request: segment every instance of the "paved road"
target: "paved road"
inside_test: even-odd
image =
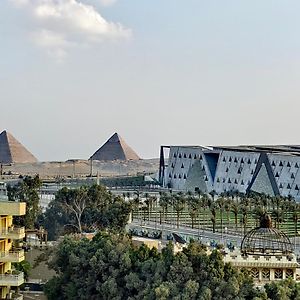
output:
[[[131,228],[138,228],[153,231],[160,230],[164,232],[162,233],[168,234],[173,232],[178,234],[182,236],[187,240],[190,238],[197,239],[205,243],[209,243],[212,241],[216,241],[217,243],[221,243],[225,245],[230,242],[234,245],[238,247],[240,246],[243,237],[239,234],[236,235],[227,233],[213,233],[212,231],[204,230],[193,229],[189,227],[182,226],[178,228],[174,225],[164,224],[155,223],[155,222],[142,221],[142,223],[135,220],[128,226]],[[300,256],[300,242],[299,237],[297,241],[296,240],[295,253]],[[292,237],[291,241],[294,245],[294,240]]]

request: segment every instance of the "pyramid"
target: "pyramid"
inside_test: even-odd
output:
[[[0,163],[30,163],[37,162],[37,159],[19,142],[14,138],[11,134],[4,130],[0,135]]]
[[[90,159],[95,160],[105,161],[122,160],[138,160],[140,159],[133,149],[129,147],[126,143],[118,134],[119,133],[115,133],[109,138],[107,142],[92,155]]]

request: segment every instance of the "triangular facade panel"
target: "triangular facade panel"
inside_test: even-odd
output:
[[[264,193],[271,196],[275,196],[274,190],[273,190],[270,178],[269,177],[266,166],[264,163],[261,166],[259,171],[251,187],[251,190],[258,193]]]

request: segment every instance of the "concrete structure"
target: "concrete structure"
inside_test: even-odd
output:
[[[214,190],[217,194],[229,191],[236,191],[244,193],[251,191],[272,195],[291,196],[300,201],[300,146],[255,146],[221,147],[183,146],[161,146],[159,180],[163,187],[176,190],[189,191],[201,190],[203,192],[210,192]]]
[[[11,134],[4,130],[0,135],[0,163],[2,164],[19,163],[32,163],[37,162],[37,159],[18,141],[14,138]]]
[[[24,250],[18,248],[14,248],[13,241],[23,239],[25,236],[25,227],[15,227],[13,224],[13,216],[18,216],[25,215],[26,209],[26,203],[16,202],[12,202],[0,201],[0,270],[0,295],[1,299],[7,299],[8,295],[10,295],[10,287],[17,287],[24,283],[24,277],[22,272],[12,270],[11,262],[20,262],[25,259]]]
[[[249,270],[256,284],[261,285],[274,280],[280,280],[290,278],[297,280],[298,278],[297,270],[299,267],[292,245],[288,237],[284,233],[277,229],[272,227],[271,219],[267,214],[261,218],[260,227],[254,229],[247,233],[242,241],[240,250],[230,251],[224,256],[224,262],[229,262],[234,266],[238,268],[245,268]]]
[[[126,143],[118,134],[119,133],[115,133],[112,137],[110,137],[108,141],[89,158],[92,160],[106,161],[121,160],[138,160],[140,159],[133,149],[129,147]]]

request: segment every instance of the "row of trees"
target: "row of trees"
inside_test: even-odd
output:
[[[294,234],[297,234],[300,211],[300,206],[293,198],[289,197],[271,196],[253,193],[247,195],[238,193],[221,193],[217,198],[215,193],[207,194],[199,192],[195,194],[189,192],[184,194],[180,192],[178,193],[161,193],[159,197],[159,202],[157,197],[147,195],[135,194],[133,199],[137,217],[141,217],[140,212],[141,209],[145,220],[147,214],[149,221],[153,212],[160,214],[159,222],[172,222],[169,218],[170,212],[176,216],[176,224],[178,228],[181,222],[194,228],[195,224],[207,224],[208,220],[211,224],[212,229],[215,233],[218,219],[220,224],[218,224],[223,232],[224,225],[237,231],[240,224],[242,230],[246,232],[247,226],[254,226],[253,222],[257,225],[260,218],[264,213],[269,213],[272,217],[275,227],[279,227],[284,222],[290,222],[294,223]],[[129,197],[129,195],[124,195],[124,197]],[[232,216],[234,220],[231,220]]]

